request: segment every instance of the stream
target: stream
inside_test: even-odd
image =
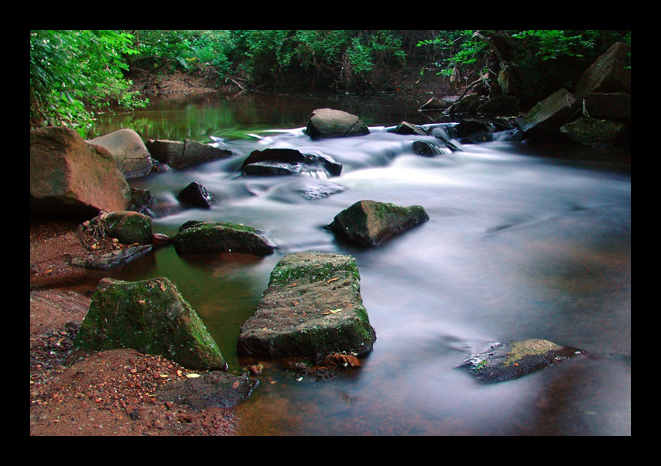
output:
[[[124,127],[135,129],[144,139],[192,139],[231,150],[236,155],[180,172],[171,171],[129,181],[132,187],[148,188],[160,204],[177,204],[176,194],[194,180],[202,184],[218,202],[209,210],[187,208],[154,220],[154,231],[173,236],[188,219],[237,222],[260,229],[278,248],[273,255],[261,258],[240,254],[180,257],[172,246],[111,271],[112,277],[131,281],[164,275],[174,282],[207,326],[233,371],[243,370],[235,349],[240,326],[253,313],[277,261],[291,252],[316,251],[354,255],[360,271],[362,298],[377,336],[373,352],[362,360],[362,368],[339,369],[333,378],[304,377],[268,360],[252,397],[237,407],[242,435],[631,435],[631,181],[630,150],[559,149],[497,140],[479,144],[458,144],[462,150],[429,158],[414,154],[410,142],[433,137],[396,135],[385,130],[405,120],[417,124],[434,124],[416,109],[427,99],[384,97],[329,97],[247,94],[234,98],[214,93],[153,98],[149,107],[129,114],[100,115],[94,129],[99,136]],[[576,358],[516,380],[483,386],[455,367],[471,353],[484,351],[492,341],[539,338],[585,350],[591,357]],[[425,207],[430,220],[373,249],[361,249],[338,242],[325,227],[339,211],[362,199]],[[254,150],[278,147],[328,155],[344,165],[339,178],[305,176],[238,177],[242,161]],[[332,107],[358,115],[371,129],[367,136],[313,141],[302,132],[312,109]],[[322,192],[330,186],[341,191],[319,199],[304,198],[302,192]]]

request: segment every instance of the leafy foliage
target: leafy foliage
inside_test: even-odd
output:
[[[129,69],[163,73],[178,71],[200,74],[216,85],[231,80],[245,88],[268,86],[277,89],[311,89],[362,92],[387,90],[394,77],[417,66],[421,73],[430,69],[456,85],[487,76],[494,81],[505,64],[519,73],[522,92],[544,92],[603,52],[616,40],[631,43],[631,30],[518,30],[496,31],[456,30],[421,31],[395,30],[170,30],[92,31],[32,30],[30,34],[31,127],[47,124],[64,124],[84,131],[99,108],[116,103],[126,108],[142,106],[147,101],[128,91],[131,82],[123,77]]]
[[[417,46],[429,48],[440,58],[435,61],[435,65],[443,69],[438,73],[445,76],[450,76],[457,67],[464,67],[475,64],[484,54],[487,47],[485,43],[480,40],[475,38],[475,30],[450,30],[446,31],[440,31],[440,34],[434,38],[425,40],[418,42]]]
[[[393,66],[403,66],[407,56],[401,49],[402,42],[395,31],[318,30],[232,30],[228,31],[131,31],[136,38],[135,48],[140,54],[131,61],[143,66],[149,62],[152,70],[165,67],[169,70],[178,69],[183,71],[208,73],[210,67],[220,80],[230,77],[244,80],[255,86],[270,84],[276,87],[286,87],[288,83],[307,77],[311,70],[313,79],[319,78],[325,86],[346,89],[379,86],[378,75]]]
[[[572,77],[616,41],[623,41],[631,45],[631,30],[506,30],[496,31],[452,30],[450,31],[438,31],[436,37],[419,41],[417,46],[425,49],[430,56],[434,57],[435,66],[440,69],[437,74],[448,77],[458,74],[474,79],[488,75],[494,81],[503,68],[509,68],[517,73],[519,97],[534,99],[561,86],[572,87]],[[488,84],[488,89],[498,89],[496,85]]]
[[[123,78],[122,70],[128,69],[123,56],[135,53],[131,48],[131,36],[120,32],[105,30],[30,30],[30,122],[31,128],[43,125],[65,125],[77,129],[83,136],[91,123],[94,111],[111,104],[117,104],[126,108],[145,105],[147,101],[139,99],[138,95],[127,91],[131,83]]]

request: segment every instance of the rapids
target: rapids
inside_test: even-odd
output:
[[[181,256],[170,246],[111,272],[114,278],[134,280],[167,275],[196,310],[219,345],[233,372],[243,370],[235,350],[240,325],[252,315],[274,265],[287,253],[312,250],[354,255],[360,270],[362,296],[378,340],[360,369],[340,370],[337,377],[320,380],[304,377],[264,360],[265,369],[251,398],[235,409],[241,415],[243,435],[631,435],[631,177],[629,152],[580,149],[542,148],[501,140],[471,145],[452,140],[462,150],[425,158],[414,153],[410,145],[414,139],[434,141],[433,137],[395,135],[386,130],[404,119],[418,124],[431,123],[415,110],[419,102],[251,95],[237,101],[220,97],[166,99],[132,115],[100,117],[95,130],[100,134],[130,126],[147,139],[195,139],[234,151],[235,156],[180,172],[170,171],[130,181],[131,186],[149,189],[160,204],[177,205],[176,194],[193,180],[202,184],[219,201],[209,210],[187,209],[154,220],[154,231],[173,235],[188,219],[238,222],[260,229],[278,246],[275,254],[262,259],[233,253],[207,257]],[[470,353],[483,351],[491,341],[538,338],[586,350],[592,357],[572,360],[513,381],[483,387],[455,367]],[[341,210],[362,199],[423,206],[431,219],[374,249],[361,250],[338,242],[325,228]],[[329,155],[344,165],[340,177],[302,175],[258,178],[238,176],[242,161],[254,150],[279,147]],[[355,113],[371,126],[369,136],[313,141],[302,132],[311,110],[327,106]],[[305,192],[323,195],[305,197]]]

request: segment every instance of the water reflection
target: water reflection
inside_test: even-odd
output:
[[[144,138],[196,139],[208,142],[230,128],[260,134],[261,138],[226,138],[222,143],[237,155],[183,172],[169,172],[131,182],[150,189],[159,202],[176,203],[176,192],[196,180],[220,201],[209,210],[179,210],[154,222],[155,230],[173,235],[187,219],[240,222],[263,230],[280,248],[267,258],[179,256],[173,248],[163,248],[150,257],[116,270],[116,276],[128,279],[167,275],[203,318],[233,370],[242,370],[234,349],[239,327],[253,312],[277,260],[290,252],[314,250],[355,255],[360,270],[363,299],[378,338],[362,368],[343,372],[328,381],[305,378],[269,361],[252,398],[238,407],[244,435],[631,435],[631,188],[630,167],[600,151],[541,152],[524,144],[497,142],[462,146],[463,151],[431,158],[416,156],[410,146],[417,137],[387,134],[382,127],[415,117],[407,110],[351,100],[347,102],[254,95],[242,100],[204,98],[166,103],[152,115],[138,111],[134,117],[150,120],[141,134]],[[584,349],[592,355],[510,382],[484,387],[454,368],[468,353],[482,351],[493,340],[539,338]],[[424,206],[431,219],[376,249],[362,250],[343,244],[324,228],[340,210],[362,199]],[[321,151],[344,164],[341,176],[324,180],[307,177],[250,178],[237,176],[242,161],[253,149],[291,147],[306,152]],[[369,118],[374,130],[369,136],[312,142],[300,130],[311,110],[331,105]],[[311,200],[300,194],[305,187],[323,188],[332,185],[342,187],[331,195]],[[97,130],[108,133],[118,121],[109,121]]]

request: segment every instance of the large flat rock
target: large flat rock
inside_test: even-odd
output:
[[[253,316],[246,321],[241,328],[237,349],[239,356],[270,357],[290,357],[317,358],[333,353],[360,355],[372,351],[376,335],[369,322],[367,311],[363,305],[360,290],[360,277],[356,262],[352,256],[315,252],[292,253],[281,259],[271,273],[270,282]]]

